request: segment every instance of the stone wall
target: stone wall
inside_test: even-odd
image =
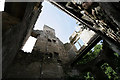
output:
[[[53,29],[50,28],[45,25],[43,31],[41,31],[39,37],[38,35],[37,40],[33,49],[36,50],[38,50],[42,53],[51,53],[53,57],[54,59],[54,57],[58,57],[58,59],[64,63],[66,63],[68,60],[68,54],[65,49],[63,43],[56,37],[55,37],[55,33]],[[46,33],[46,29],[50,31]],[[54,34],[50,34],[53,33],[54,33]]]
[[[76,52],[74,52],[78,50],[74,47],[76,46],[74,46],[70,43],[65,43],[67,44],[64,44],[65,49],[68,53],[70,61],[71,60],[73,60],[76,55]]]
[[[44,25],[43,31],[47,34],[49,34],[49,36],[55,36],[55,30],[46,25]]]
[[[64,77],[64,72],[63,65],[67,63],[69,60],[68,54],[65,49],[64,46],[64,45],[57,37],[56,38],[54,33],[54,35],[52,34],[52,35],[45,31],[46,28],[44,26],[45,29],[42,31],[43,30],[38,31],[38,30],[32,32],[32,35],[36,37],[37,34],[37,40],[32,51],[32,53],[28,53],[24,52],[21,50],[18,52],[14,60],[11,65],[7,70],[7,72],[5,78],[50,78],[54,79],[52,78],[58,79],[58,78],[60,79]],[[50,28],[48,26],[47,29],[49,29],[49,32],[51,33],[53,32],[50,32],[54,30]]]
[[[36,11],[35,7],[37,4],[38,3],[24,3],[26,4],[22,3],[17,3],[20,5],[14,5],[14,2],[10,2],[9,4],[9,2],[5,4],[5,6],[7,9],[6,8],[4,13],[3,11],[3,15],[2,17],[3,21],[2,24],[4,25],[2,25],[4,33],[2,36],[2,44],[3,42],[2,49],[2,63],[3,69],[2,67],[3,77],[4,75],[4,74],[7,68],[11,63],[18,51],[21,49],[22,45],[24,45],[24,40],[26,37],[26,35],[28,39],[27,33],[28,35],[28,33],[35,23],[38,17],[40,12],[41,12],[41,6],[39,6],[37,10]],[[24,15],[19,15],[18,10],[21,10],[21,14],[22,12],[23,10]],[[41,3],[38,4],[40,5],[41,5]],[[25,8],[22,7],[25,6]],[[11,5],[13,6],[10,6]],[[15,8],[17,9],[14,9]],[[17,15],[14,15],[15,14]]]

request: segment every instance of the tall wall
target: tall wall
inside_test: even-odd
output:
[[[42,53],[50,53],[54,56],[55,56],[59,57],[59,61],[60,60],[64,63],[66,63],[68,60],[68,55],[65,49],[63,44],[55,35],[55,31],[49,27],[48,27],[45,25],[43,29],[43,31],[41,31],[39,37],[38,35],[37,40],[33,49],[36,50],[38,50]]]
[[[59,79],[64,77],[64,72],[63,65],[67,63],[69,61],[69,57],[67,52],[66,51],[64,47],[64,44],[55,36],[55,33],[54,29],[49,28],[51,27],[46,27],[46,24],[43,29],[43,30],[38,31],[38,30],[32,32],[32,36],[37,37],[37,40],[32,51],[32,53],[27,53],[20,50],[17,54],[14,60],[11,65],[7,70],[7,72],[5,78],[52,78],[56,79],[60,78]],[[50,33],[54,33],[54,34],[52,34]],[[45,31],[48,30],[47,32]]]
[[[24,40],[26,37],[26,39],[30,36],[26,36],[28,35],[28,33],[35,23],[38,17],[42,7],[41,8],[41,3],[34,3],[35,2],[29,3],[23,3],[25,2],[21,3],[17,2],[17,3],[12,2],[9,2],[5,3],[5,11],[1,13],[3,14],[2,17],[3,20],[2,25],[2,29],[3,27],[2,32],[3,32],[2,37],[2,63],[3,69],[2,67],[3,76],[4,78],[4,74],[6,70],[11,63],[17,53],[21,48],[24,44]],[[39,4],[39,6],[37,5]]]
[[[71,60],[72,61],[76,55],[76,52],[74,51],[77,51],[76,47],[74,46],[70,43],[65,43],[67,44],[64,44],[65,49],[68,53],[70,61]]]
[[[55,30],[46,25],[44,25],[43,32],[47,34],[49,34],[49,36],[55,37]]]

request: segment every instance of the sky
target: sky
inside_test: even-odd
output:
[[[26,42],[23,48],[21,49],[25,52],[32,52],[33,47],[37,39],[31,36],[30,36]]]
[[[77,23],[76,25],[76,20],[61,10],[57,8],[57,7],[46,1],[42,3],[43,7],[42,6],[42,11],[39,16],[35,25],[34,30],[43,30],[43,26],[46,25],[54,29],[55,29],[56,36],[64,43],[65,43],[69,42],[69,38],[76,29],[78,25]],[[22,50],[24,50],[26,52],[31,52],[36,41],[36,39],[30,36],[30,37],[27,41]]]
[[[4,11],[4,8],[5,0],[0,0],[0,11]]]
[[[69,38],[75,30],[78,25],[77,23],[76,25],[76,20],[64,12],[57,8],[57,7],[46,1],[41,5],[43,5],[42,12],[41,14],[40,12],[40,15],[35,25],[35,29],[34,27],[35,30],[39,29],[37,30],[42,30],[44,25],[47,25],[52,28],[55,29],[56,35],[63,43],[69,42]]]

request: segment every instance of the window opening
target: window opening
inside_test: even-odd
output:
[[[51,39],[48,39],[48,42],[51,42]]]
[[[55,52],[54,53],[54,58],[58,59],[59,57],[59,53]]]
[[[50,58],[52,58],[52,53],[47,53],[46,52],[45,57],[49,59]]]
[[[81,60],[80,61],[79,60],[77,64],[79,65],[80,64],[85,64],[94,59],[97,57],[102,49],[102,43],[100,43],[102,41],[98,42],[98,44],[95,45],[87,54],[83,56]]]
[[[31,36],[30,36],[26,42],[22,49],[24,52],[30,52],[31,53],[35,44],[37,39]]]
[[[56,40],[53,39],[53,42],[56,43]]]
[[[81,46],[78,42],[74,44],[77,50],[79,50]]]

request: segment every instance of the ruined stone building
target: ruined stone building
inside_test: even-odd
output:
[[[33,29],[38,17],[41,13],[42,9],[42,1],[38,2],[5,2],[5,8],[3,12],[1,12],[2,14],[2,59],[0,59],[2,63],[2,76],[2,80],[16,79],[16,80],[20,79],[24,80],[29,79],[38,79],[36,80],[44,79],[77,80],[120,80],[120,24],[120,17],[119,19],[120,14],[119,9],[120,11],[120,3],[118,2],[113,3],[113,2],[109,3],[105,2],[104,3],[100,2],[75,2],[74,0],[71,2],[58,2],[54,0],[48,0],[50,3],[60,9],[66,13],[71,16],[79,22],[79,26],[82,26],[80,31],[76,31],[72,34],[69,36],[70,43],[66,43],[64,44],[57,38],[55,34],[56,34],[55,30],[51,28],[52,27],[48,25],[44,25],[43,30],[35,30]],[[35,44],[31,53],[23,52],[25,51],[21,50],[30,36],[31,36],[37,39]],[[82,39],[84,43],[82,46],[78,40]],[[101,41],[103,41],[102,45],[98,45],[96,48],[96,44],[100,42]],[[78,50],[75,44],[78,44],[80,48]],[[102,48],[100,47],[98,46],[102,46]]]
[[[45,25],[43,29],[43,31],[39,31],[39,36],[36,38],[39,40],[37,40],[33,50],[37,51],[37,50],[41,52],[42,53],[49,53],[45,55],[52,55],[47,57],[49,57],[53,58],[51,57],[56,58],[57,61],[59,62],[59,61],[63,63],[66,63],[68,60],[68,55],[64,47],[64,45],[55,35],[55,30],[49,27],[48,27]]]
[[[6,78],[62,78],[64,75],[62,66],[66,63],[68,62],[69,58],[68,54],[65,49],[64,46],[64,45],[55,35],[55,30],[45,25],[43,29],[44,30],[39,31],[39,30],[33,32],[32,35],[33,36],[37,38],[37,40],[34,47],[32,52],[31,53],[27,53],[22,51],[19,51],[19,52],[15,58],[15,59],[12,64],[6,76]],[[35,36],[36,35],[38,36]]]

